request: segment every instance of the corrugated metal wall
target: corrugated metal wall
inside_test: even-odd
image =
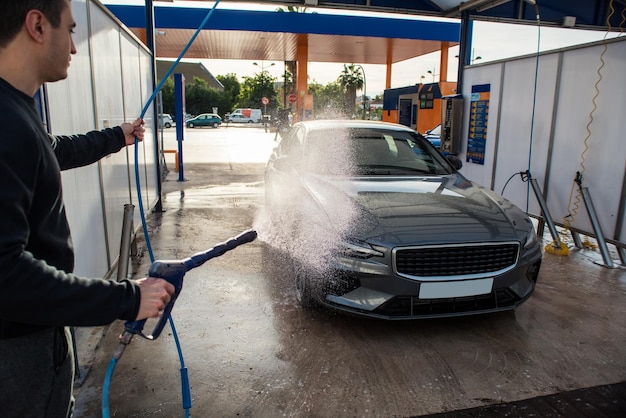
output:
[[[588,188],[605,238],[626,243],[626,226],[623,203],[626,198],[626,147],[624,143],[624,110],[626,106],[624,79],[626,72],[626,37],[614,40],[580,46],[541,54],[536,67],[537,56],[529,56],[467,68],[463,87],[464,105],[464,135],[466,147],[469,129],[472,86],[488,84],[490,88],[489,116],[484,165],[464,162],[463,175],[500,193],[513,173],[528,170],[530,160],[530,171],[544,192],[551,215],[560,224],[573,209],[576,213],[571,226],[593,236],[593,228],[583,201],[579,201],[577,211],[570,198],[576,173],[584,168],[583,186]],[[524,183],[518,178],[507,185],[504,196],[522,208],[528,207],[529,213],[539,216],[542,212],[531,189],[528,197],[528,183]],[[538,77],[536,98],[533,93],[536,68]],[[459,156],[465,161],[465,151]],[[533,121],[533,102],[535,106],[535,116]]]
[[[74,134],[118,125],[125,121],[132,121],[140,115],[142,108],[151,95],[151,56],[149,51],[117,22],[99,2],[88,0],[72,0],[71,6],[77,25],[74,36],[77,52],[72,58],[68,79],[47,85],[50,128],[53,134]],[[62,172],[65,203],[76,253],[75,273],[88,277],[102,277],[112,268],[119,255],[124,207],[128,203],[135,205],[134,227],[140,226],[134,169],[135,147],[131,146],[90,166]],[[138,146],[142,197],[144,208],[152,208],[157,201],[156,138],[152,114],[149,110],[146,115],[146,139]]]

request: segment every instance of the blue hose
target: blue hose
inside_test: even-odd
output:
[[[533,99],[531,121],[529,144],[528,165],[528,173],[531,173],[532,150],[533,146],[533,136],[537,98],[537,92],[538,78],[540,54],[541,30],[541,24],[538,6],[535,2],[534,8],[535,6],[537,25],[537,48],[534,79],[533,94]],[[526,210],[527,214],[529,211],[530,180],[527,185]]]
[[[103,399],[102,406],[102,416],[109,418],[109,406],[108,402],[109,388],[112,375],[118,360],[114,357],[112,357],[106,372],[105,379],[105,383],[103,387],[103,391],[102,395]]]
[[[144,106],[139,118],[143,119],[154,99],[199,34],[209,20],[220,1],[221,0],[217,0],[209,12],[178,57],[164,76],[149,99]],[[176,332],[173,320],[170,314],[169,320],[179,356],[181,376],[181,383],[183,403],[183,407],[185,410],[185,417],[189,417],[189,410],[191,407],[191,396],[188,376],[184,361],[183,355],[178,336]],[[143,204],[140,183],[138,152],[138,145],[139,141],[135,137],[135,175],[137,192],[137,196],[146,245],[152,263],[155,261],[147,226]],[[109,389],[114,370],[118,360],[113,356],[107,369],[103,385],[102,398],[102,418],[109,418]]]

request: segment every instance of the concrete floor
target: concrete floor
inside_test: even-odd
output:
[[[514,312],[460,318],[395,322],[357,318],[324,311],[307,311],[298,307],[285,256],[259,240],[242,246],[187,273],[173,316],[189,375],[193,405],[189,413],[197,417],[403,417],[432,414],[520,400],[572,390],[626,381],[626,269],[608,269],[596,263],[602,259],[596,250],[573,250],[568,257],[545,254],[535,294]],[[186,152],[185,182],[176,181],[178,174],[171,170],[164,184],[164,213],[148,215],[156,259],[182,259],[250,228],[262,228],[263,186],[263,162],[271,148],[273,135],[254,128],[237,131],[231,127],[188,134],[184,147],[211,150]],[[183,417],[178,354],[169,326],[156,342],[135,338],[117,364],[109,392],[110,415],[121,417]],[[78,348],[81,366],[89,371],[77,391],[76,417],[100,417],[104,375],[124,325],[120,321],[107,328],[79,329]],[[151,260],[145,253],[132,267],[139,278],[146,274]],[[237,150],[245,150],[252,158],[236,160]]]

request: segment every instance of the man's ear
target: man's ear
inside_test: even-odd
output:
[[[30,10],[27,14],[25,20],[24,26],[26,31],[29,35],[35,42],[42,43],[46,27],[49,23],[45,16],[41,12],[37,10]]]

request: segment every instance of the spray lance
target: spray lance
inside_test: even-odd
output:
[[[220,256],[240,245],[254,241],[258,235],[255,230],[248,230],[222,243],[218,244],[212,248],[195,254],[190,257],[180,260],[157,260],[152,263],[149,269],[149,277],[161,278],[172,284],[175,288],[175,292],[166,306],[158,322],[153,330],[149,335],[144,335],[143,330],[146,320],[134,321],[126,321],[124,333],[120,336],[121,346],[129,345],[125,341],[129,343],[133,335],[139,335],[144,338],[150,340],[154,340],[158,338],[167,322],[169,316],[176,300],[182,289],[183,284],[183,280],[185,273],[192,269],[200,266],[210,259]]]
[[[210,259],[220,256],[240,245],[254,241],[257,236],[256,230],[248,230],[236,236],[207,250],[195,254],[190,257],[180,260],[157,260],[152,263],[149,269],[149,277],[161,278],[174,285],[175,291],[154,328],[147,336],[143,331],[144,326],[147,320],[133,321],[126,321],[124,331],[119,338],[120,343],[114,353],[107,374],[106,381],[110,381],[115,365],[122,355],[125,349],[130,343],[135,334],[149,340],[154,340],[158,338],[166,325],[178,296],[182,290],[184,275],[190,270],[200,266]],[[189,392],[187,369],[183,366],[181,370],[181,379],[183,386],[183,406],[187,409],[191,407],[191,396]],[[108,384],[104,384],[103,393],[103,417],[109,417],[108,396]]]

